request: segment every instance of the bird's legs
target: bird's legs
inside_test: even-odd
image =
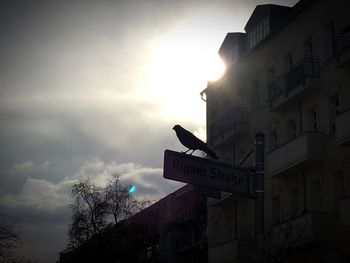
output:
[[[188,150],[184,152],[182,152],[186,154],[187,153],[191,150],[192,150],[192,152],[188,154],[191,155],[194,153],[195,149],[188,149]]]

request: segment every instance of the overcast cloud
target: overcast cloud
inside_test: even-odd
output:
[[[175,1],[146,0],[134,1],[24,1],[1,1],[0,8],[0,201],[9,214],[18,219],[21,229],[23,246],[22,253],[27,256],[35,256],[42,262],[55,262],[66,244],[67,228],[70,218],[70,188],[76,181],[90,179],[102,187],[115,175],[120,175],[124,183],[137,185],[136,197],[160,198],[180,187],[181,183],[168,181],[162,178],[163,153],[165,149],[183,150],[171,128],[177,122],[205,140],[205,104],[198,94],[205,88],[206,78],[192,62],[190,57],[181,57],[183,64],[167,70],[164,78],[154,68],[156,55],[162,45],[173,45],[170,50],[176,50],[180,44],[185,49],[205,53],[216,53],[227,32],[242,31],[255,6],[266,1],[228,0],[211,1],[207,0]],[[295,0],[269,1],[287,5],[295,4]],[[189,73],[202,78],[186,79]],[[166,68],[171,66],[170,62],[160,66]],[[185,65],[190,65],[190,72]]]

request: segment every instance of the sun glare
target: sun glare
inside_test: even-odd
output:
[[[203,114],[203,108],[197,105],[204,103],[200,100],[199,94],[206,86],[208,81],[216,80],[221,77],[225,69],[224,64],[217,54],[217,47],[213,48],[211,43],[202,39],[197,39],[194,37],[186,37],[183,32],[176,34],[176,32],[168,36],[155,42],[153,48],[154,52],[150,69],[149,80],[149,92],[153,99],[159,101],[166,113],[176,117],[184,117],[192,118]],[[190,112],[188,107],[192,107]]]
[[[224,63],[218,55],[211,57],[207,68],[207,72],[208,80],[213,81],[217,80],[221,78],[225,70],[225,66]]]

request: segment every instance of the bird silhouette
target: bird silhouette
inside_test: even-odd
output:
[[[191,150],[193,151],[189,154],[192,155],[194,151],[199,150],[200,150],[206,153],[210,156],[215,159],[218,159],[217,155],[212,150],[208,148],[207,144],[205,143],[190,132],[179,125],[175,125],[173,128],[173,131],[174,129],[179,140],[184,146],[188,148],[188,150],[184,152],[186,153]]]

